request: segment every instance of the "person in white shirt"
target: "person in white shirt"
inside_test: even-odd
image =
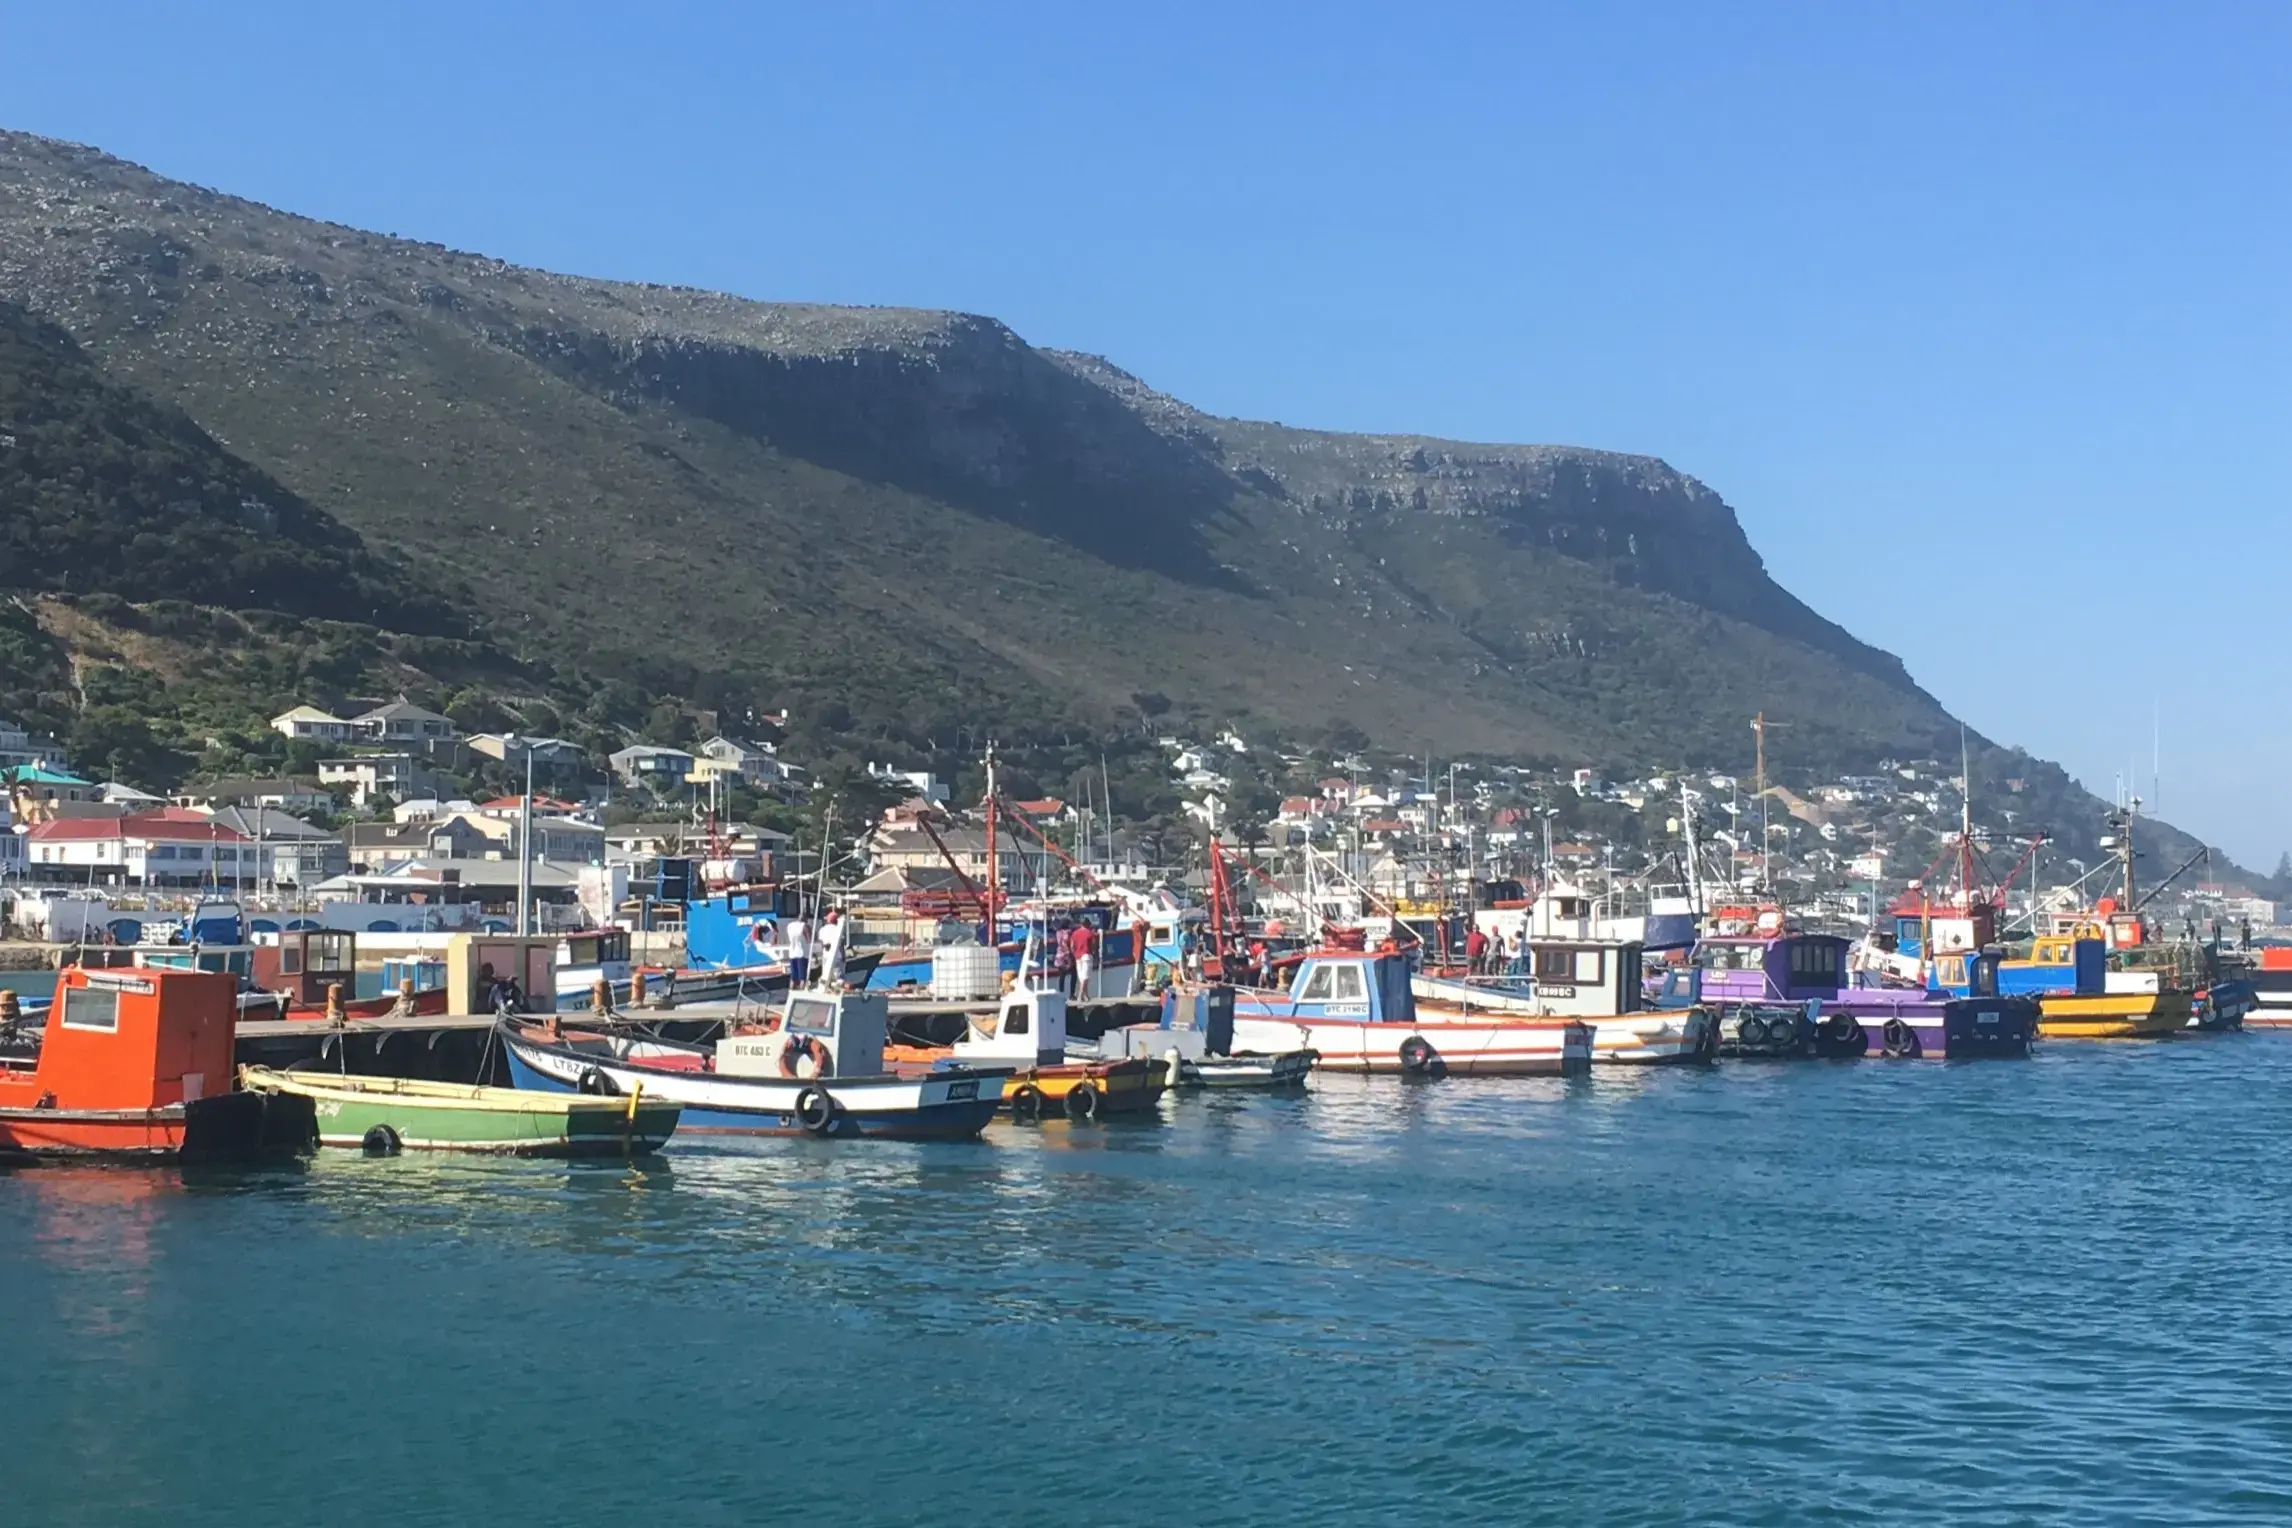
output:
[[[840,989],[844,983],[844,949],[845,929],[838,909],[829,909],[819,930],[816,968],[820,985],[830,989]]]
[[[791,988],[801,988],[807,984],[810,966],[811,933],[809,925],[800,912],[784,921],[782,931]]]

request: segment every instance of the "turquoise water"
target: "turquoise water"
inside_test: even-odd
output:
[[[25,1524],[897,1523],[1098,1524],[2281,1522],[2292,1516],[2292,1310],[2285,1142],[2292,1036],[2255,1035],[2146,1046],[2052,1046],[2030,1063],[1747,1065],[1554,1083],[1320,1084],[1309,1097],[1175,1100],[1160,1124],[995,1129],[978,1145],[700,1147],[630,1168],[330,1156],[304,1171],[191,1179],[125,1171],[40,1171],[0,1179],[0,1308],[8,1319],[7,1516]]]
[[[52,970],[33,971],[0,971],[0,988],[10,988],[29,998],[46,997],[52,993],[58,974]]]

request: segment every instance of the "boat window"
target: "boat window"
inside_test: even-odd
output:
[[[1763,970],[1763,947],[1755,944],[1714,942],[1701,945],[1695,950],[1694,963],[1702,969],[1714,971]]]
[[[1792,976],[1803,985],[1826,983],[1837,985],[1841,969],[1840,947],[1827,941],[1809,940],[1792,943],[1790,947],[1790,968]]]
[[[1030,1024],[1027,1006],[1023,1004],[1014,1004],[1007,1009],[1002,1029],[1003,1034],[1011,1036],[1022,1036],[1030,1033]]]
[[[1353,963],[1332,968],[1335,980],[1334,993],[1336,1000],[1346,1002],[1360,1002],[1366,1000],[1366,988],[1361,968]]]
[[[88,987],[63,989],[62,998],[62,1014],[60,1022],[66,1028],[112,1032],[117,1030],[118,993],[113,990]]]
[[[1944,986],[1952,986],[1964,984],[1967,978],[1965,958],[1961,957],[1940,957],[1935,962],[1937,981]]]
[[[1597,983],[1602,979],[1603,965],[1603,952],[1597,949],[1584,949],[1575,951],[1573,980],[1585,983]]]
[[[1315,968],[1297,994],[1298,1000],[1307,1002],[1326,1001],[1331,998],[1334,981],[1334,967],[1325,964]]]
[[[1539,981],[1564,982],[1571,980],[1573,967],[1572,951],[1564,948],[1537,947],[1535,951],[1535,976]]]
[[[786,1027],[792,1031],[802,1031],[820,1034],[834,1034],[836,1006],[833,1001],[819,998],[798,997],[791,999],[786,1018]]]
[[[302,951],[294,944],[282,944],[280,954],[280,970],[282,975],[299,975],[302,968]]]

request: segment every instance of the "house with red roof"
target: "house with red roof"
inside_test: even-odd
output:
[[[172,807],[113,818],[63,818],[36,824],[26,836],[27,874],[35,880],[147,887],[237,886],[254,884],[258,870],[256,845],[245,835],[186,808]]]

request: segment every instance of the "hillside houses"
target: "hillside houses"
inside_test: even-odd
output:
[[[368,744],[376,746],[422,746],[458,740],[460,734],[451,719],[400,698],[345,719],[311,706],[301,704],[271,719],[270,726],[291,741],[330,744]]]

